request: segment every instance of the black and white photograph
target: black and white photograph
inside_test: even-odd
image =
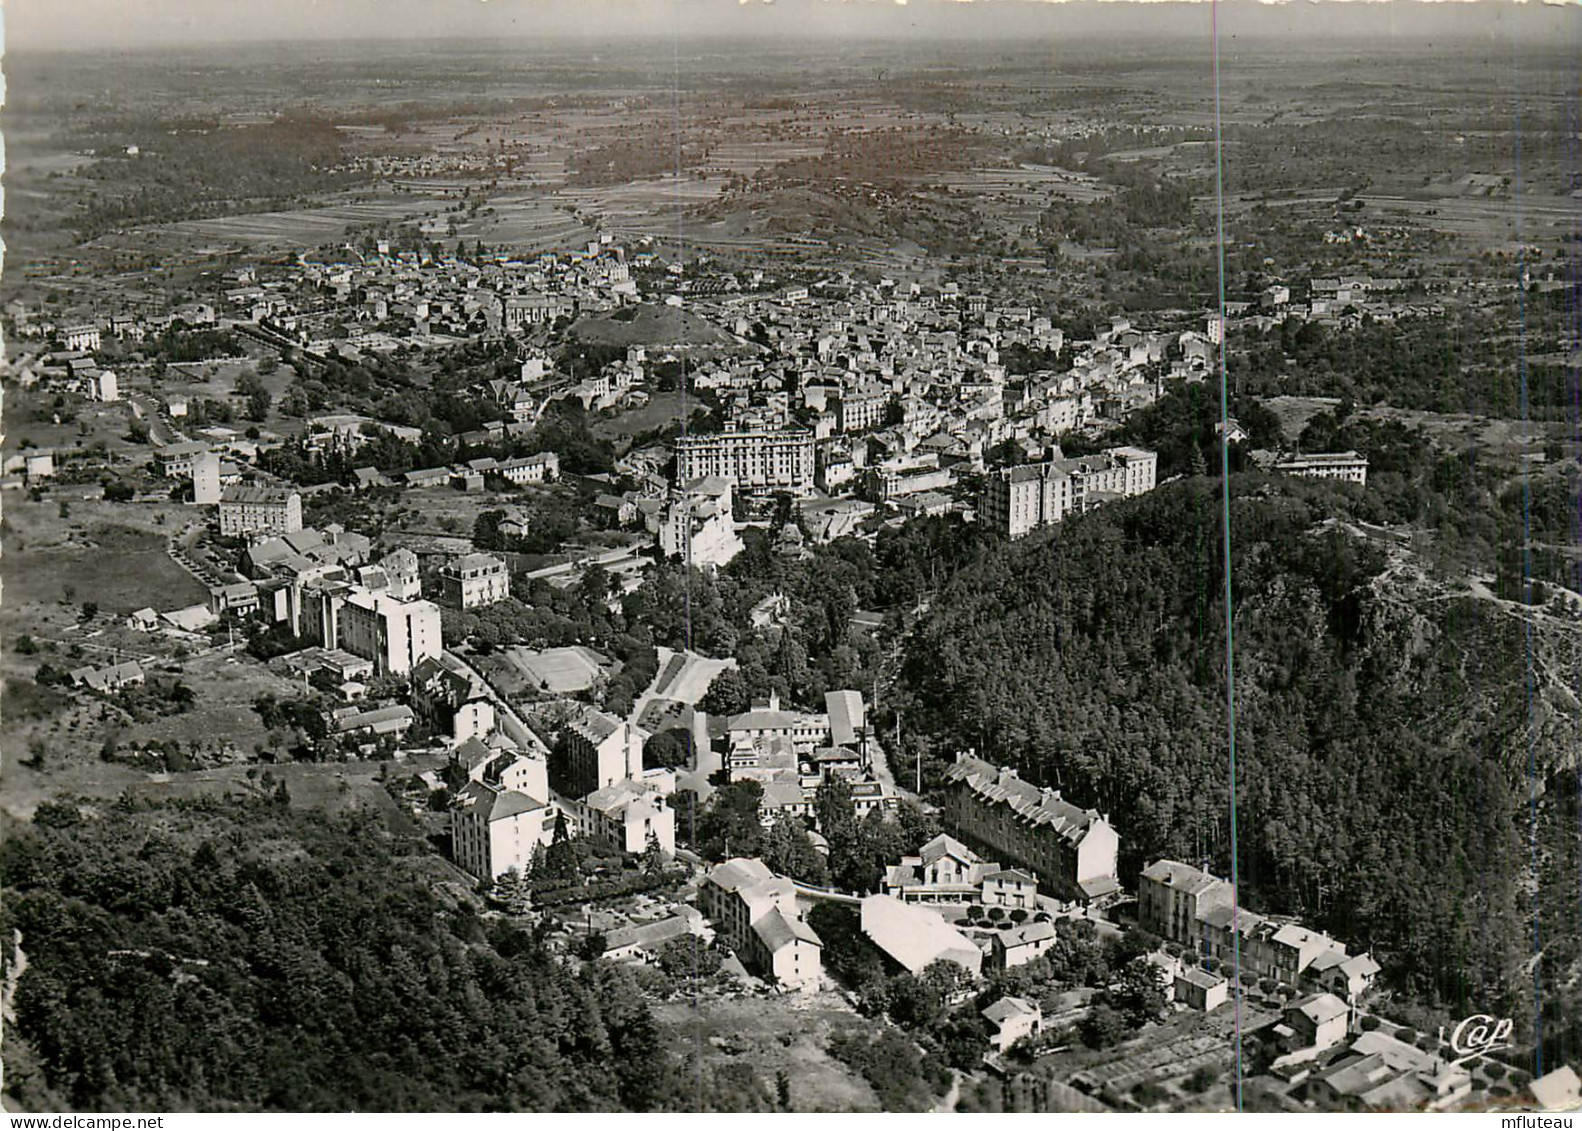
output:
[[[9,1129],[199,1131],[238,1113],[342,1122],[397,1112],[463,1126],[490,1113],[851,1115],[1240,1116],[1276,1123],[1477,1112],[1484,1128],[1571,1127],[1582,1084],[1582,3],[1520,0],[4,0],[0,130],[0,1103]]]

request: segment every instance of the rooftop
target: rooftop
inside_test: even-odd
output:
[[[238,485],[226,488],[222,493],[220,500],[222,504],[268,504],[285,505],[298,493],[286,489],[252,485]]]
[[[901,966],[913,973],[917,973],[933,962],[942,959],[956,961],[974,971],[981,966],[982,953],[973,943],[932,910],[905,903],[888,895],[870,895],[861,902],[861,920],[863,932]]]
[[[1064,800],[1058,791],[1041,788],[1021,780],[1012,769],[998,768],[976,757],[964,755],[946,770],[947,779],[964,785],[985,801],[1007,805],[1023,819],[1030,823],[1047,827],[1072,844],[1080,844],[1092,826],[1104,820],[1096,810],[1084,810]]]
[[[774,878],[772,872],[757,858],[735,858],[717,866],[708,873],[707,881],[728,892],[734,892],[743,887],[763,882]]]
[[[1172,860],[1163,859],[1154,862],[1143,870],[1142,877],[1170,888],[1190,895],[1200,893],[1224,882],[1203,871]]]
[[[1041,1017],[1041,1011],[1038,1006],[1027,1000],[1019,997],[1009,996],[1000,999],[982,1011],[982,1016],[997,1026],[1002,1026],[1008,1021],[1018,1017]]]

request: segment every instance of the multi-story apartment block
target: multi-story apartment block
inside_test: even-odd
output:
[[[502,314],[506,329],[511,330],[530,325],[541,325],[553,322],[557,318],[574,314],[575,306],[571,299],[553,295],[539,294],[510,296],[504,300]]]
[[[281,535],[302,531],[301,497],[299,493],[282,489],[248,485],[228,487],[221,493],[219,503],[220,532],[222,536],[234,537],[258,533]]]
[[[1158,453],[1135,447],[1124,446],[1110,449],[1106,452],[1118,466],[1121,472],[1119,484],[1121,494],[1130,497],[1146,493],[1154,489],[1157,483]]]
[[[1203,918],[1211,908],[1233,906],[1234,890],[1230,884],[1198,869],[1171,860],[1159,860],[1148,866],[1140,875],[1138,891],[1138,922],[1142,928],[1173,942],[1196,947],[1204,940]]]
[[[782,710],[778,693],[772,691],[767,703],[754,703],[748,711],[730,718],[727,725],[730,746],[734,748],[762,741],[785,740],[797,754],[807,754],[828,740],[830,732],[829,715]]]
[[[1295,456],[1275,463],[1275,468],[1278,472],[1309,478],[1331,479],[1365,485],[1368,466],[1368,459],[1353,450],[1339,453],[1319,453]]]
[[[1157,472],[1157,454],[1139,448],[1119,447],[1097,456],[1050,460],[997,470],[987,476],[979,510],[979,520],[1009,538],[1018,538],[1038,528],[1056,523],[1072,513],[1081,513],[1110,496],[1135,496],[1154,489]]]
[[[449,734],[456,744],[487,736],[496,726],[496,711],[488,688],[453,657],[443,654],[422,661],[412,669],[413,706],[418,716],[435,732]]]
[[[876,503],[891,502],[927,492],[940,492],[949,490],[955,483],[955,472],[951,467],[938,467],[937,460],[931,461],[909,459],[895,464],[882,465],[868,469],[865,482],[867,497]]]
[[[1174,860],[1159,860],[1145,868],[1139,879],[1138,925],[1227,965],[1238,964],[1242,973],[1295,986],[1303,978],[1350,999],[1368,991],[1380,967],[1369,955],[1348,956],[1346,944],[1294,922],[1272,919],[1236,906],[1232,884]]]
[[[168,478],[183,478],[191,475],[195,460],[201,455],[210,451],[210,445],[200,441],[188,441],[157,448],[154,453],[154,459],[160,474]]]
[[[647,736],[641,729],[602,711],[589,707],[567,723],[550,763],[550,786],[558,793],[571,798],[584,798],[598,790],[627,779],[639,779],[643,772],[643,749]]]
[[[1059,521],[1072,510],[1072,484],[1070,475],[1053,460],[992,471],[986,478],[978,512],[980,522],[1009,538],[1019,538],[1039,528]]]
[[[508,481],[516,485],[553,481],[559,478],[559,465],[558,456],[552,451],[531,456],[511,459],[500,462],[495,470]]]
[[[119,401],[118,379],[114,371],[106,369],[91,369],[81,375],[77,388],[83,396],[96,401],[105,402]]]
[[[490,605],[506,599],[510,594],[510,577],[504,561],[487,554],[473,553],[454,559],[438,571],[444,603],[460,609],[469,609]]]
[[[713,868],[698,888],[699,909],[715,924],[717,932],[749,967],[758,970],[791,989],[815,990],[822,981],[822,943],[797,910],[795,885],[788,879],[776,876],[758,859],[737,858]]]
[[[725,433],[684,436],[675,441],[678,481],[686,482],[711,476],[719,476],[729,481],[736,489],[748,491],[787,491],[801,495],[811,493],[815,468],[815,438],[812,430],[800,428],[739,428]]]
[[[62,328],[61,335],[66,349],[72,351],[95,351],[101,348],[101,330],[92,324],[82,324]]]
[[[680,557],[689,564],[704,568],[716,568],[727,564],[744,548],[733,523],[733,504],[730,482],[718,476],[687,483],[665,510],[657,532],[659,548],[666,557]]]
[[[836,494],[857,478],[858,470],[849,451],[826,444],[820,451],[816,473],[816,481],[820,489],[830,494]]]
[[[492,882],[513,869],[525,877],[531,864],[534,848],[539,845],[549,846],[553,837],[554,819],[553,810],[546,802],[520,791],[472,779],[458,791],[451,812],[452,853],[457,864],[477,878]]]
[[[385,582],[384,590],[388,595],[400,600],[415,599],[421,595],[420,568],[418,558],[411,550],[402,548],[377,561],[376,566],[383,574]]]
[[[374,661],[377,672],[382,675],[407,675],[424,659],[439,656],[442,650],[440,607],[426,600],[401,601],[381,593],[355,589],[346,595],[339,611],[338,633],[340,646],[355,655]]]
[[[212,451],[203,451],[193,458],[191,465],[191,471],[193,486],[193,503],[200,505],[215,505],[219,503],[222,495],[221,472],[221,463],[219,455]]]
[[[675,853],[675,811],[669,807],[661,791],[652,784],[627,779],[601,788],[588,795],[582,802],[579,827],[591,839],[618,852],[641,855],[652,841],[666,854]]]
[[[842,394],[835,403],[836,428],[843,433],[870,431],[879,428],[883,423],[889,398],[888,392],[881,388],[864,388]]]
[[[1013,769],[996,767],[969,752],[958,754],[956,762],[946,771],[948,785],[943,814],[948,828],[958,837],[996,852],[1034,873],[1039,881],[1066,898],[1085,901],[1111,894],[1119,889],[1117,873],[1118,835],[1098,810],[1083,809],[1063,799],[1061,792],[1022,781]]]

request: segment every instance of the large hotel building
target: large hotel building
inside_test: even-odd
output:
[[[787,491],[801,495],[810,494],[813,488],[815,457],[814,432],[801,428],[738,428],[728,432],[680,437],[676,442],[677,482],[686,483],[713,475],[729,480],[735,489],[748,492]]]
[[[1081,513],[1109,498],[1135,496],[1154,489],[1157,473],[1157,454],[1134,447],[1117,447],[1095,456],[1048,460],[1038,463],[1000,469],[988,474],[979,508],[979,520],[1004,536],[1014,539],[1061,520],[1071,513]]]

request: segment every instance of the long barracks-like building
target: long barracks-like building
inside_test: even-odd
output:
[[[1039,881],[1065,898],[1085,902],[1118,892],[1118,834],[1097,810],[1081,808],[1064,799],[1060,792],[1023,781],[1013,769],[996,766],[969,753],[960,753],[945,774],[948,783],[943,810],[946,826],[956,836],[1035,873]]]

